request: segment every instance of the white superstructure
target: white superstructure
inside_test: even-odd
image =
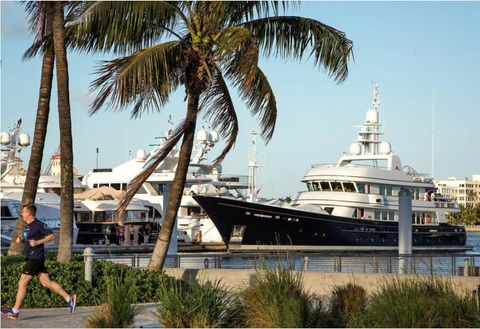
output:
[[[202,129],[197,134],[198,145],[196,153],[191,160],[187,176],[184,193],[178,214],[178,238],[187,242],[222,242],[221,236],[212,222],[193,199],[191,194],[218,194],[220,190],[225,192],[225,188],[230,190],[237,189],[241,190],[247,188],[244,177],[236,176],[228,177],[222,174],[222,165],[205,164],[205,156],[218,141],[218,133]],[[144,150],[138,150],[135,157],[115,167],[103,169],[94,169],[85,175],[82,182],[90,188],[109,186],[121,191],[126,189],[129,182],[146,167],[151,159],[161,149],[161,144],[148,153]],[[179,154],[179,150],[176,146],[159,165],[155,171],[142,186],[135,196],[136,199],[145,200],[144,205],[153,211],[164,214],[164,191],[169,188],[174,179]],[[164,139],[170,138],[171,128]]]
[[[379,117],[380,96],[378,86],[374,85],[373,106],[368,112],[355,141],[350,146],[349,152],[344,154],[336,164],[313,165],[311,169],[307,172],[302,181],[306,183],[308,190],[299,193],[295,202],[300,205],[305,204],[312,204],[320,206],[333,215],[369,220],[398,221],[398,194],[401,187],[412,191],[412,224],[437,224],[446,222],[445,212],[458,212],[458,207],[455,201],[444,197],[437,193],[433,180],[425,174],[419,174],[409,166],[402,166],[401,160],[392,150],[390,143],[382,139],[381,124]]]

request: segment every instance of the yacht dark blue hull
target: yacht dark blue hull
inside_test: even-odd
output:
[[[194,196],[194,198],[206,212],[215,224],[225,243],[231,249],[242,245],[259,246],[301,246],[305,247],[330,246],[394,247],[398,246],[398,222],[388,221],[365,220],[304,211],[293,208],[286,208],[265,204],[248,202],[240,200],[228,198],[204,196]],[[464,227],[447,224],[437,225],[412,225],[412,242],[413,246],[436,249],[440,247],[465,247],[466,233]]]

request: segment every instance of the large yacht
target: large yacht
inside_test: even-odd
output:
[[[19,155],[22,150],[30,145],[30,138],[28,134],[21,132],[22,119],[18,119],[13,128],[6,132],[1,132],[0,141],[2,146],[1,153],[1,183],[0,190],[1,212],[1,236],[2,246],[10,244],[11,238],[21,210],[21,205],[26,177],[26,172],[23,166],[23,162]],[[53,233],[58,235],[60,230],[60,197],[56,194],[60,189],[60,176],[40,175],[35,201],[37,208],[36,218],[44,222],[52,229]],[[78,233],[78,229],[75,224],[73,227],[73,243],[76,244]],[[74,186],[75,190],[81,188],[80,182],[76,180]],[[59,238],[48,244],[58,244]]]
[[[247,188],[246,177],[235,175],[223,175],[221,165],[206,164],[206,155],[218,141],[218,133],[203,128],[197,134],[198,143],[196,147],[197,150],[190,163],[186,181],[184,193],[178,213],[177,236],[179,241],[189,242],[222,243],[222,238],[215,226],[198,204],[192,199],[192,194],[202,194],[209,195],[228,194],[237,191],[241,192]],[[161,148],[163,142],[170,138],[172,122],[169,118],[170,127],[165,136],[160,138],[162,142],[154,146],[153,150],[147,153],[145,150],[141,149],[136,152],[136,157],[112,168],[97,168],[87,173],[81,182],[89,188],[97,188],[108,186],[120,191],[126,190],[128,183],[148,165],[150,161]],[[142,201],[145,207],[149,209],[148,217],[156,225],[161,225],[161,220],[166,204],[164,197],[166,191],[173,182],[178,161],[179,149],[175,147],[159,165],[155,171],[147,180],[136,194],[135,198]],[[86,227],[87,222],[84,220],[81,225],[78,217],[77,222],[82,227]],[[91,223],[96,220],[90,219]]]
[[[412,195],[412,242],[414,250],[447,249],[465,249],[466,235],[464,226],[450,225],[446,219],[446,213],[460,211],[455,201],[443,197],[437,193],[432,179],[425,174],[417,173],[411,166],[402,166],[401,160],[392,150],[390,143],[381,139],[382,134],[379,116],[379,88],[375,85],[372,109],[368,110],[355,142],[350,145],[350,151],[342,156],[336,164],[314,165],[308,170],[303,179],[307,189],[299,193],[292,204],[269,202],[250,202],[224,197],[194,195],[194,197],[213,221],[230,250],[265,250],[290,247],[299,250],[392,250],[398,247],[399,193],[401,188],[410,190]]]

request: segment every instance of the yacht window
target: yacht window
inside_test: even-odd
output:
[[[388,212],[386,211],[382,211],[381,214],[382,218],[381,219],[386,221],[387,219],[388,221]]]
[[[115,189],[118,190],[122,189],[121,188],[120,186],[121,184],[119,183],[112,183],[110,186]]]
[[[380,220],[381,216],[380,212],[381,213],[379,210],[375,210],[374,213],[374,219],[376,220]]]
[[[88,212],[77,212],[76,215],[76,221],[79,222],[89,222],[90,220],[90,216]]]
[[[386,195],[388,196],[392,196],[392,187],[393,186],[389,185],[387,186],[386,187]]]
[[[312,191],[313,190],[312,187],[311,182],[307,182],[306,185],[307,183],[307,187],[308,191]]]
[[[335,191],[343,191],[342,186],[340,182],[333,182],[331,183],[332,187],[332,190]]]
[[[150,183],[152,187],[158,195],[163,195],[164,189],[164,184],[163,184],[156,182],[150,182]]]
[[[201,208],[199,207],[188,207],[187,212],[187,214],[188,216],[200,214],[201,212]]]
[[[127,183],[122,183],[121,185],[121,189],[122,191],[126,191],[127,189],[127,185],[128,187]]]
[[[321,189],[324,191],[329,191],[331,190],[329,182],[320,182]]]
[[[160,212],[155,208],[147,205],[146,207],[149,209],[149,213],[148,214],[149,218],[155,219],[156,218],[162,218],[162,216]]]
[[[358,192],[361,193],[365,193],[365,184],[361,183],[356,183],[357,189]]]
[[[332,213],[334,209],[334,207],[325,207],[324,209],[327,213],[332,214]]]
[[[395,213],[396,212],[392,211],[387,212],[389,213],[389,220],[391,221],[395,220]]]
[[[370,188],[368,193],[375,194],[379,194],[379,186],[377,185],[370,185]]]
[[[314,191],[316,191],[320,190],[319,185],[319,183],[317,182],[312,182],[312,187]]]
[[[94,185],[93,183],[93,188],[98,188],[98,184],[96,182]]]
[[[94,215],[94,222],[102,222],[104,221],[105,213],[106,212],[95,212]]]
[[[386,195],[386,189],[384,185],[380,185],[379,188],[379,194],[382,195]]]
[[[106,212],[105,215],[105,221],[112,222],[114,219],[114,213],[112,212]]]
[[[355,192],[355,188],[353,183],[349,182],[344,182],[343,185],[345,192]]]
[[[12,215],[9,208],[7,207],[9,206],[1,206],[1,216],[2,218],[7,217],[12,217]]]
[[[99,186],[97,187],[108,186],[110,185],[107,183],[102,183],[97,185]]]

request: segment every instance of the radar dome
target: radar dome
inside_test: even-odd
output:
[[[25,133],[21,133],[19,136],[19,139],[18,144],[23,147],[30,145],[30,137],[29,135]]]
[[[389,142],[384,141],[380,143],[379,148],[379,153],[385,155],[391,153],[391,146]]]
[[[368,123],[377,124],[378,122],[378,112],[376,110],[372,109],[370,109],[369,111],[368,109],[366,116],[366,120],[364,120]]]
[[[11,138],[10,134],[6,132],[2,132],[0,135],[1,143],[3,145],[7,145],[11,143]]]
[[[199,130],[201,131],[198,131],[197,136],[198,141],[203,142],[207,141],[209,136],[207,131],[203,130]]]
[[[350,145],[350,153],[353,155],[360,155],[361,153],[361,147],[360,143],[355,142]]]
[[[210,134],[210,138],[211,142],[216,143],[219,141],[219,137],[217,132],[213,131],[211,131]]]
[[[136,153],[136,160],[139,161],[145,161],[147,157],[146,151],[143,149],[139,149]]]

